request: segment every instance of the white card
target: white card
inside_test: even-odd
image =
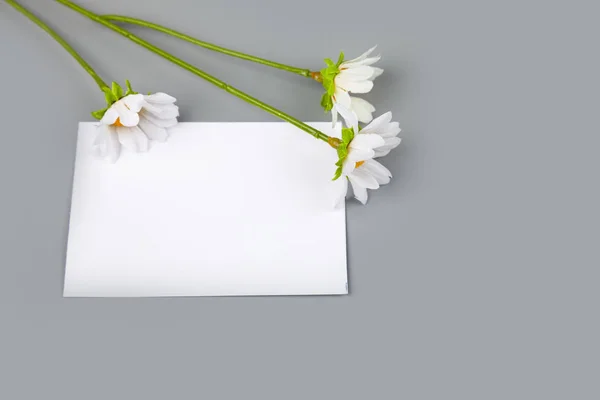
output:
[[[337,153],[325,143],[286,123],[181,123],[173,129],[168,142],[155,144],[148,153],[138,154],[123,151],[119,160],[113,165],[96,159],[91,150],[96,133],[95,123],[80,123],[78,137],[65,276],[64,297],[114,297],[347,294],[345,209],[333,209],[330,185]],[[313,127],[335,136],[329,123],[311,123]]]

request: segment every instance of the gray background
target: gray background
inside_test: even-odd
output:
[[[56,43],[10,7],[0,2],[1,157],[0,260],[0,397],[10,399],[240,399],[600,399],[599,250],[599,147],[600,73],[598,7],[597,1],[434,1],[400,0],[342,1],[222,0],[80,1],[95,12],[128,14],[166,24],[195,36],[280,61],[316,69],[342,49],[351,57],[378,43],[385,72],[367,97],[383,112],[391,108],[404,129],[402,146],[383,161],[396,176],[390,185],[372,193],[367,207],[351,202],[347,208],[350,295],[339,297],[135,299],[65,299],[61,297],[77,124],[104,103],[93,82]],[[275,121],[269,116],[52,1],[24,1],[58,29],[109,81],[129,78],[140,91],[165,90],[177,97],[186,121]],[[306,120],[327,120],[319,106],[321,87],[300,77],[227,58],[158,34],[134,30],[234,85]]]

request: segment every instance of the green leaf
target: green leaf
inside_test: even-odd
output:
[[[106,112],[108,108],[108,107],[105,108],[100,110],[94,111],[91,113],[92,117],[98,120],[102,119],[102,118]]]
[[[343,63],[344,59],[344,55],[343,51],[341,52],[340,52],[336,66],[338,67]]]
[[[117,99],[118,100],[122,98],[123,96],[123,91],[121,87],[118,83],[114,82],[112,82],[112,92]]]
[[[334,65],[333,61],[329,58],[325,58],[327,59],[324,59],[325,63],[329,66],[332,67],[330,66],[334,66]]]

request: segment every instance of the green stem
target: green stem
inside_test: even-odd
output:
[[[134,35],[126,30],[79,6],[67,0],[56,0],[56,1],[126,37],[132,41],[202,78],[222,89],[249,103],[254,105],[301,129],[319,139],[330,143],[330,137],[324,133],[281,111],[229,85],[215,77],[184,61],[153,45]]]
[[[106,20],[137,25],[147,28],[153,29],[210,50],[228,55],[268,66],[304,76],[311,79],[311,71],[308,69],[304,69],[291,66],[272,61],[237,51],[229,49],[206,42],[166,27],[140,19],[117,15],[105,15],[100,16]]]
[[[108,86],[86,61],[81,56],[60,36],[36,16],[16,1],[14,0],[6,0],[6,2],[28,18],[49,34],[54,39],[82,66],[95,81],[101,90],[104,88],[108,88]]]

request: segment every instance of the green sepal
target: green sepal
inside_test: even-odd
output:
[[[338,161],[339,163],[343,163],[343,161],[347,156],[348,153],[346,144],[341,144],[337,149],[338,159],[339,157]]]
[[[336,149],[338,157],[338,161],[335,164],[337,167],[333,180],[337,180],[341,176],[342,172],[343,164],[348,155],[348,147],[351,142],[354,138],[355,134],[353,128],[342,128],[342,141]]]
[[[112,82],[111,88],[106,87],[102,89],[105,95],[107,106],[109,106],[113,104],[119,100],[129,95],[134,94],[138,94],[132,89],[130,81],[126,79],[126,90],[124,93],[121,86],[116,82]]]
[[[127,96],[133,94],[139,94],[133,90],[131,86],[131,84],[129,80],[126,80],[126,85],[127,91],[126,89],[125,96]]]
[[[119,98],[117,98],[110,88],[106,87],[102,89],[105,95],[105,98],[107,106],[109,106],[119,100]]]
[[[124,94],[122,87],[116,82],[112,82],[111,87],[103,87],[102,90],[104,92],[106,104],[106,107],[100,110],[95,111],[91,113],[94,118],[100,120],[104,115],[107,110],[111,106],[116,102],[125,97],[132,94],[138,94],[132,88],[129,80],[125,80],[127,89]]]
[[[331,98],[335,93],[335,84],[334,80],[337,75],[340,71],[339,67],[343,63],[344,59],[344,53],[340,52],[337,63],[334,63],[329,57],[324,60],[327,67],[322,69],[320,72],[323,86],[325,90],[325,94],[323,96],[321,101],[321,105],[327,113],[329,111],[333,108],[333,102]]]
[[[350,128],[343,128],[342,131],[342,137],[343,143],[347,145],[348,144],[351,142],[354,137],[354,131],[352,127]]]
[[[123,93],[122,87],[116,82],[112,82],[111,88],[103,87],[102,90],[104,92],[106,104],[107,106],[101,110],[93,111],[91,114],[95,119],[100,120],[104,115],[107,110],[111,106],[116,102],[125,97],[132,94],[139,94],[133,90],[130,82],[131,81],[127,80],[125,81],[127,90]]]
[[[324,108],[325,112],[330,112],[333,107],[333,101],[330,95],[327,92],[323,94],[321,101],[321,106]]]
[[[91,112],[92,117],[93,117],[98,120],[101,120],[108,108],[107,106],[106,108],[99,110]]]
[[[338,168],[337,168],[333,178],[332,181],[334,181],[341,177],[342,171],[342,166],[338,166]]]
[[[112,82],[112,92],[117,99],[117,100],[122,98],[123,96],[123,91],[121,87],[118,83],[114,82]]]
[[[336,66],[338,66],[338,67],[343,63],[344,59],[344,55],[343,51],[341,52],[340,52]]]

